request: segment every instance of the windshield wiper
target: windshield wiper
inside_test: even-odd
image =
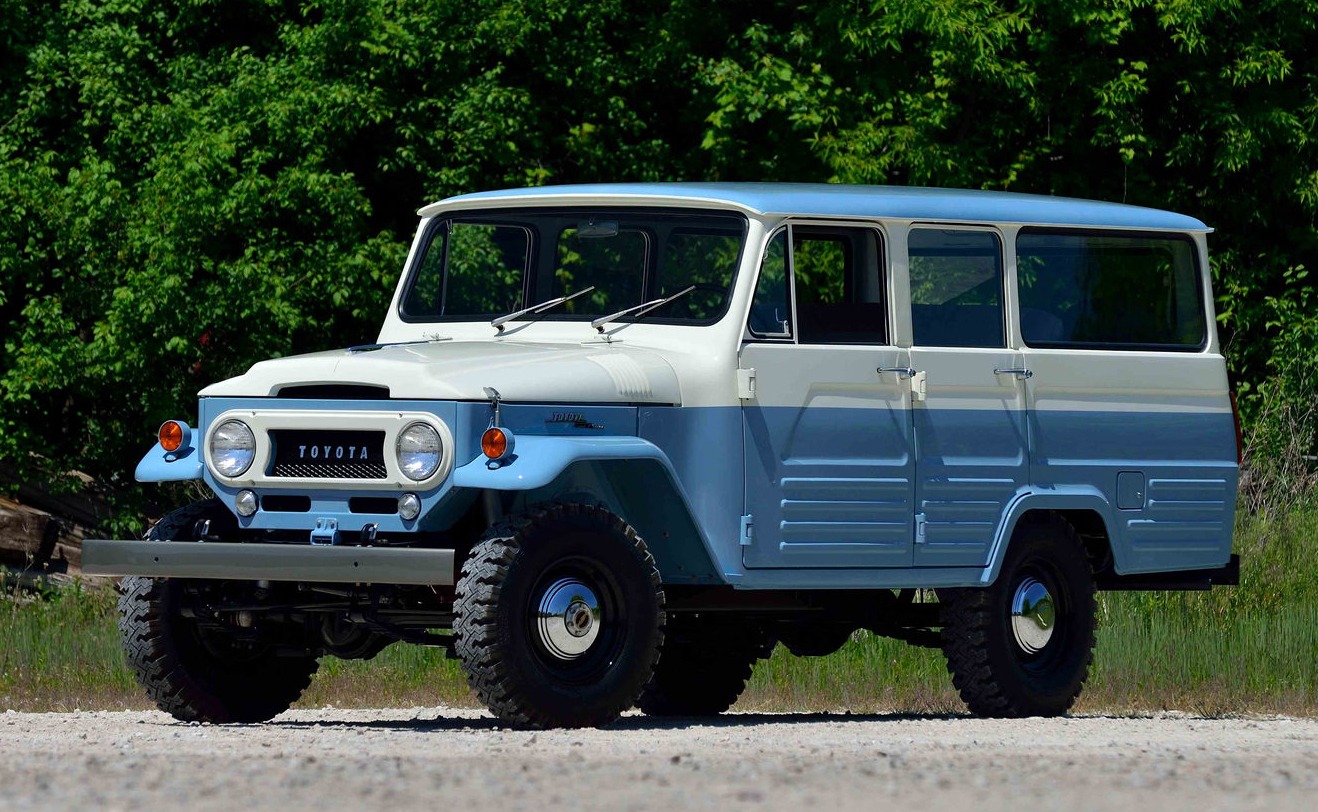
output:
[[[696,285],[692,285],[666,298],[657,299],[616,312],[596,319],[591,322],[591,326],[603,334],[605,325],[612,321],[627,315],[636,314],[633,323],[652,311],[685,295],[696,289]]]
[[[493,319],[489,324],[499,332],[504,330],[503,324],[526,315],[540,315],[570,300],[595,290],[595,286],[590,286],[586,288],[568,295],[555,298]]]

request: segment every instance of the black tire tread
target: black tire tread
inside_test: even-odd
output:
[[[657,659],[663,637],[664,601],[660,575],[654,559],[644,542],[627,522],[601,507],[581,503],[553,502],[510,517],[491,526],[464,561],[455,591],[453,636],[456,655],[462,664],[470,687],[496,717],[516,727],[538,729],[563,726],[561,720],[546,713],[530,702],[502,656],[497,614],[505,577],[522,547],[525,534],[534,527],[570,516],[587,517],[622,534],[630,544],[632,554],[646,573],[658,597],[659,609],[659,628],[650,668]],[[646,679],[638,679],[633,696],[575,726],[598,726],[610,723],[633,704]],[[648,679],[650,667],[641,676]]]
[[[772,640],[757,639],[745,629],[735,630],[718,623],[704,633],[697,631],[681,636],[668,633],[653,672],[636,704],[646,715],[662,717],[719,715],[731,708],[745,689],[756,662],[768,656],[772,649]]]
[[[267,721],[287,709],[307,688],[320,663],[313,657],[272,657],[244,667],[245,677],[230,684],[206,684],[204,675],[193,674],[179,648],[178,634],[189,633],[177,626],[169,591],[178,588],[178,582],[130,575],[119,583],[119,628],[130,670],[158,708],[179,720],[218,723]],[[146,535],[149,540],[169,540],[189,531],[197,521],[225,508],[215,499],[200,501],[169,514]]]
[[[1074,688],[1061,707],[1051,708],[1044,712],[1027,698],[1010,689],[1005,676],[996,671],[991,661],[992,625],[998,622],[1001,608],[990,589],[968,588],[940,592],[943,648],[953,683],[969,710],[978,716],[993,718],[1016,718],[1039,715],[1060,715],[1068,711],[1080,694],[1092,663],[1095,638],[1093,631],[1097,627],[1096,613],[1092,612],[1093,590],[1091,577],[1088,588],[1080,598],[1090,603],[1090,633]],[[1070,523],[1055,513],[1048,512],[1044,518],[1033,520],[1065,554],[1077,556],[1081,561],[1089,561],[1082,541]]]

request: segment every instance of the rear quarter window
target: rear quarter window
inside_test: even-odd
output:
[[[1017,237],[1017,269],[1022,336],[1028,346],[1141,350],[1199,350],[1206,340],[1206,323],[1195,243],[1183,236],[1110,232],[1072,232],[1026,229]]]

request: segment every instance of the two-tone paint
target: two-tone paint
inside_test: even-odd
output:
[[[373,524],[380,532],[444,531],[486,493],[507,493],[516,505],[562,497],[601,500],[639,528],[670,583],[728,583],[745,589],[969,586],[992,582],[1019,517],[1038,509],[1085,512],[1102,522],[1118,574],[1215,568],[1228,562],[1237,469],[1232,418],[1206,274],[1201,272],[1208,333],[1203,347],[1191,352],[1047,350],[1028,347],[1020,334],[1014,244],[1020,227],[1052,226],[1166,232],[1192,239],[1201,269],[1207,269],[1206,226],[1190,217],[1127,206],[1021,195],[873,187],[658,184],[513,190],[454,198],[422,209],[423,222],[455,212],[515,206],[671,206],[735,211],[748,219],[747,241],[725,318],[709,326],[612,323],[599,333],[584,322],[511,322],[498,332],[486,322],[413,323],[400,317],[401,282],[375,346],[261,362],[244,375],[203,389],[195,445],[169,455],[156,447],[138,468],[139,480],[201,479],[230,504],[239,489],[310,498],[307,511],[262,511],[239,521],[246,528],[309,532],[317,519],[333,519],[346,535]],[[885,246],[889,345],[822,345],[755,340],[745,328],[763,249],[777,229],[796,222],[847,224],[878,230]],[[235,414],[286,427],[341,428],[349,419],[398,429],[421,414],[446,431],[444,472],[426,483],[271,480],[261,451],[246,479],[226,479],[204,464],[204,439],[221,415]],[[911,228],[932,225],[992,230],[1004,247],[1006,346],[997,350],[915,346],[906,283],[906,238]],[[494,417],[487,387],[501,396],[500,423],[518,437],[515,458],[493,465],[480,453],[479,437]],[[352,511],[353,498],[416,491],[424,506],[417,520]],[[315,400],[281,397],[284,388],[347,384],[379,387],[388,400]]]

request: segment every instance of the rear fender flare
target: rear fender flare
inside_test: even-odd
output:
[[[985,585],[992,584],[1000,573],[1007,549],[1017,524],[1027,512],[1037,510],[1092,510],[1100,516],[1110,540],[1117,570],[1121,571],[1123,565],[1121,545],[1115,543],[1114,531],[1118,526],[1115,516],[1115,510],[1102,491],[1092,486],[1067,486],[1047,490],[1026,492],[1018,495],[1009,508],[991,548],[988,566],[982,571],[981,582]]]

